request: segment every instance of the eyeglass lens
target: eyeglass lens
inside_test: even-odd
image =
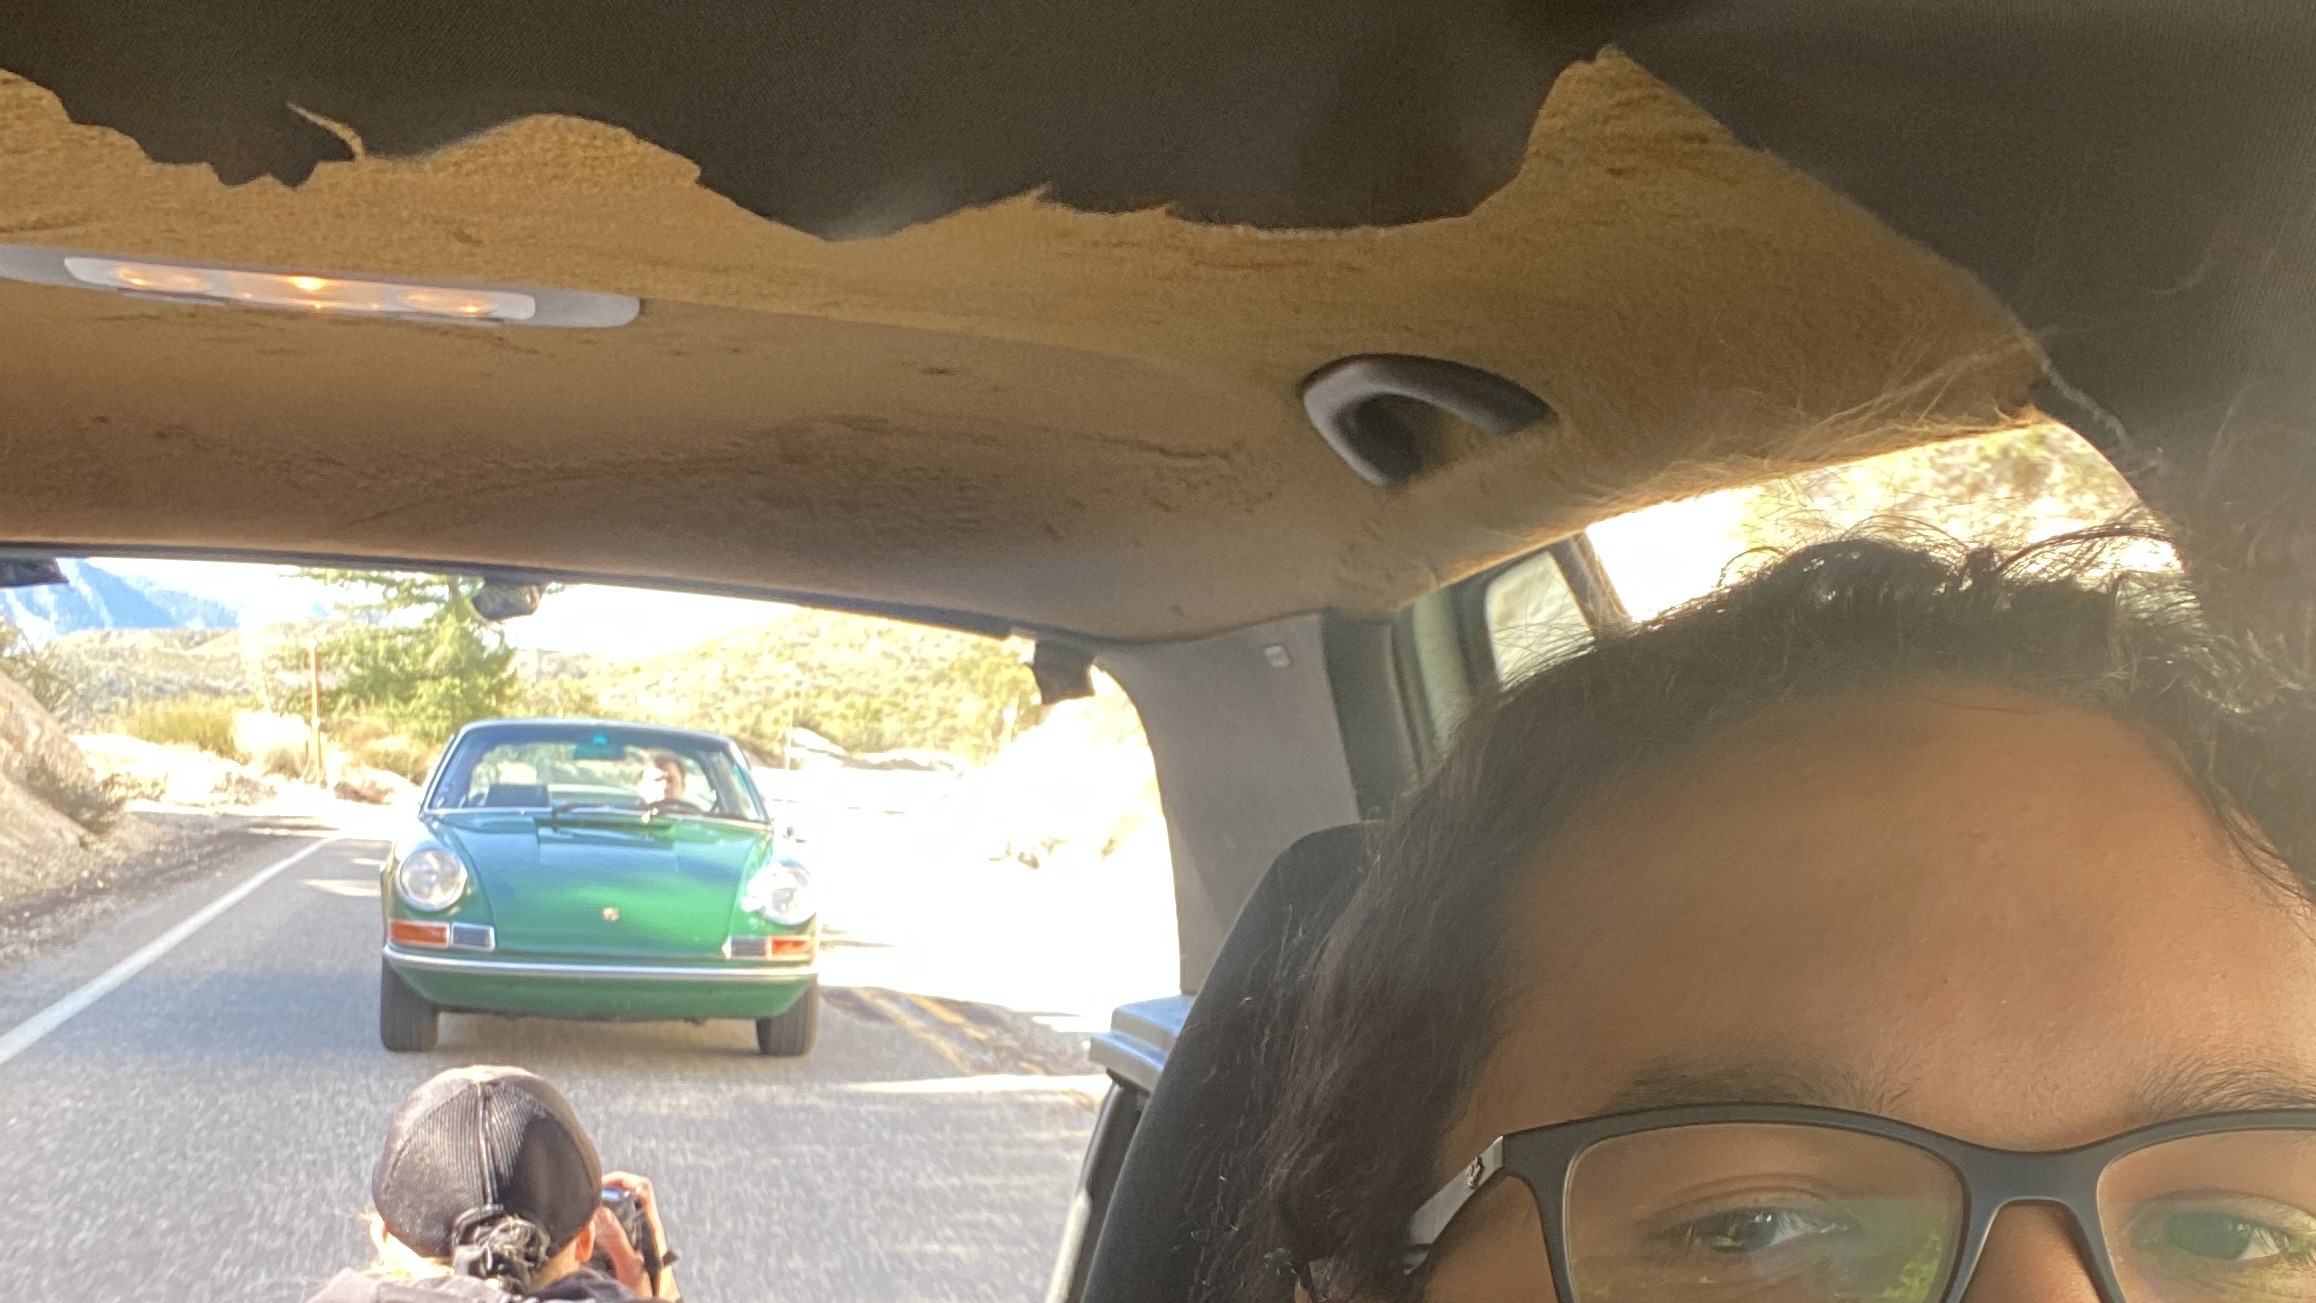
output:
[[[1758,1123],[1684,1125],[1598,1141],[1578,1157],[1568,1184],[1565,1254],[1576,1303],[1936,1303],[1948,1287],[1963,1231],[1965,1197],[1959,1178],[1943,1161],[1900,1140],[1834,1128]],[[2207,1134],[2162,1142],[2113,1161],[2099,1185],[2100,1229],[2127,1303],[2316,1303],[2316,1133],[2283,1130]]]
[[[2305,1303],[2316,1298],[2316,1133],[2301,1131],[2244,1131],[2183,1137],[2125,1155],[2108,1166],[2099,1185],[2101,1228],[2122,1289],[2131,1303]]]
[[[1755,1123],[1697,1125],[1634,1133],[1602,1140],[1579,1155],[1568,1186],[1566,1257],[1576,1303],[1849,1303],[1935,1303],[1948,1280],[1962,1227],[1963,1191],[1954,1171],[1928,1153],[1889,1138],[1829,1128]]]

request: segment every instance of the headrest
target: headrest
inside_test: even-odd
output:
[[[1295,973],[1320,945],[1345,904],[1364,864],[1364,829],[1358,825],[1343,825],[1307,835],[1282,852],[1242,909],[1183,1026],[1117,1178],[1080,1303],[1179,1303],[1194,1296],[1203,1241],[1224,1212],[1221,1158],[1253,1119],[1261,1034],[1287,974]]]

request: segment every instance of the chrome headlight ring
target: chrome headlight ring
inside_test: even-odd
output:
[[[470,875],[456,856],[441,847],[427,846],[414,850],[397,865],[394,876],[397,895],[411,909],[424,913],[437,913],[455,906],[467,893]]]
[[[812,918],[817,908],[812,896],[810,872],[795,860],[783,858],[763,866],[750,877],[742,893],[741,904],[744,910],[779,926],[798,926]]]

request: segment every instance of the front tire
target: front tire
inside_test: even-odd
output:
[[[819,992],[816,979],[789,1009],[777,1016],[755,1020],[758,1048],[761,1055],[788,1058],[801,1057],[810,1051],[816,1039]]]
[[[379,1015],[380,1040],[385,1049],[396,1052],[423,1052],[432,1050],[437,1046],[439,1029],[439,1009],[413,989],[391,966],[382,960]]]

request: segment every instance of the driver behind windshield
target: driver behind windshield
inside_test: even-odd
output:
[[[2180,582],[2115,570],[2107,546],[2075,540],[2004,560],[1853,540],[1803,550],[1744,584],[1548,667],[1480,709],[1431,778],[1371,841],[1367,873],[1272,1029],[1265,1126],[1220,1148],[1249,1155],[1223,1185],[1257,1190],[1216,1226],[1228,1250],[1205,1274],[1218,1297],[1336,1303],[1941,1303],[2308,1303],[2316,1298],[2316,729],[2306,682],[2206,628]]]
[[[645,754],[642,773],[636,785],[637,795],[646,808],[668,803],[691,805],[685,795],[688,784],[682,760],[671,752],[655,751]]]

